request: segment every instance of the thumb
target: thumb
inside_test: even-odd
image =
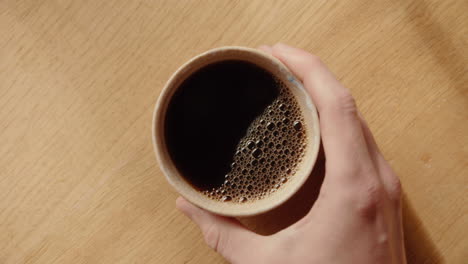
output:
[[[213,249],[231,262],[236,263],[244,263],[246,257],[258,256],[260,252],[259,247],[264,244],[259,242],[263,237],[248,230],[235,219],[221,216],[210,213],[193,205],[182,197],[179,197],[176,201],[176,207],[199,226],[204,236],[205,242]]]

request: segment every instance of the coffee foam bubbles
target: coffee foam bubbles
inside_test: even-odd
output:
[[[283,187],[294,175],[298,166],[304,156],[307,143],[303,117],[299,106],[291,92],[278,80],[279,95],[250,125],[245,136],[240,141],[235,152],[229,173],[225,174],[225,181],[220,187],[202,192],[213,199],[225,202],[243,203],[262,199]]]

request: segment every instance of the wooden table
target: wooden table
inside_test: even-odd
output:
[[[256,46],[280,41],[303,48],[320,56],[352,92],[386,156],[401,178],[405,193],[404,214],[407,252],[410,263],[468,263],[468,3],[462,0],[446,1],[361,0],[351,1],[214,1],[70,1],[2,0],[0,8],[0,263],[222,263],[223,259],[206,246],[197,228],[174,208],[176,193],[165,181],[153,155],[150,128],[153,105],[170,74],[183,62],[202,51],[224,45]]]

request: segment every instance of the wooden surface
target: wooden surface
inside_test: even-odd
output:
[[[151,144],[150,125],[153,106],[165,81],[178,66],[193,56],[210,48],[226,45],[256,46],[280,41],[303,48],[320,56],[352,92],[386,156],[401,178],[405,192],[405,228],[409,263],[468,263],[468,3],[464,1],[427,0],[285,1],[171,1],[73,1],[1,0],[0,5],[0,263],[223,263],[222,258],[205,246],[198,229],[174,208],[176,194],[165,181],[155,161]],[[280,222],[284,214],[274,217]]]

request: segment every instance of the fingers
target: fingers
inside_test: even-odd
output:
[[[257,243],[262,237],[248,230],[237,221],[234,219],[215,215],[193,205],[182,197],[179,197],[176,201],[176,207],[181,211],[195,223],[199,226],[203,234],[207,244],[216,251],[231,262],[242,263],[242,259],[254,253],[254,249],[255,247],[258,255],[261,243]]]
[[[327,170],[355,169],[368,164],[370,159],[357,111],[357,107],[353,98],[348,90],[342,86],[339,82],[320,60],[315,56],[305,51],[282,44],[277,44],[272,47],[273,55],[278,58],[303,81],[305,88],[312,98],[319,112],[322,138],[325,152],[327,159],[327,164],[333,164],[332,168],[327,166]],[[361,175],[358,173],[344,173],[340,171],[332,175],[351,177]]]
[[[391,201],[392,201],[398,205],[400,204],[401,194],[401,184],[399,179],[383,156],[380,151],[373,135],[365,120],[361,114],[359,114],[360,121],[364,136],[366,142],[369,150],[370,155],[379,173],[381,181],[387,194]]]
[[[372,133],[369,128],[366,122],[361,113],[358,113],[359,119],[363,133],[364,138],[367,146],[369,154],[376,167],[380,166],[379,165],[380,159],[379,161],[379,156],[381,156],[380,151]]]

